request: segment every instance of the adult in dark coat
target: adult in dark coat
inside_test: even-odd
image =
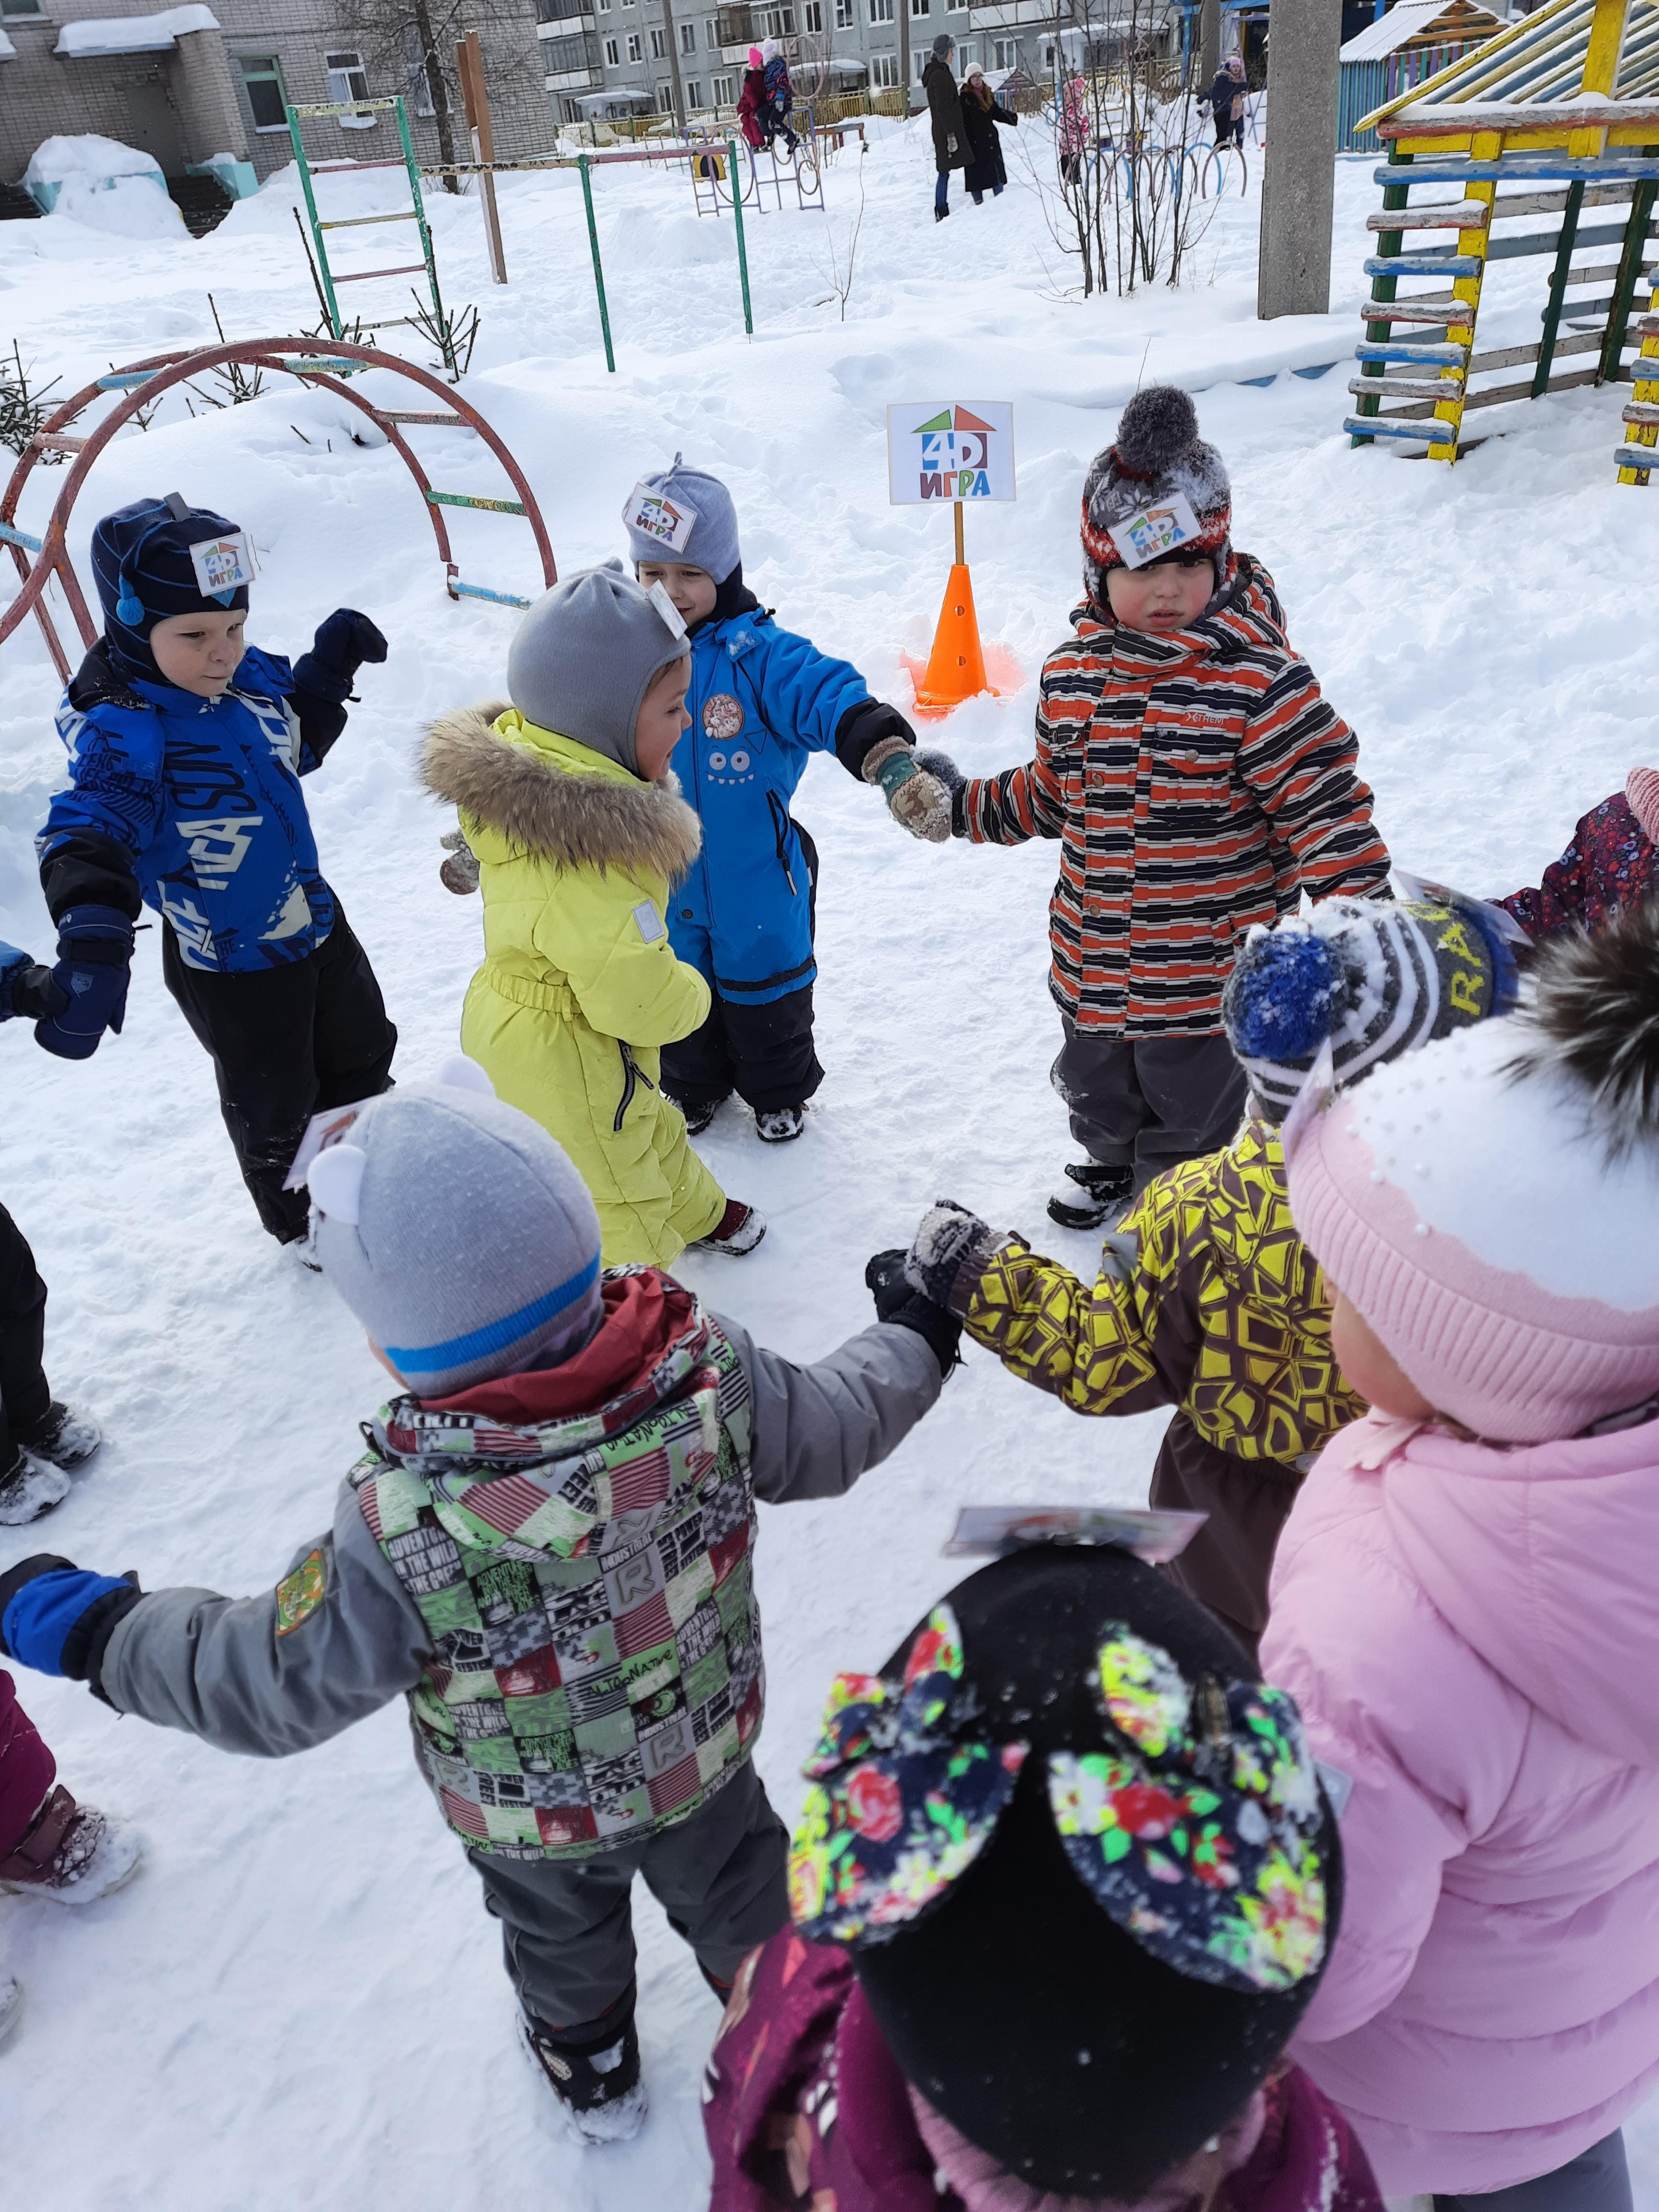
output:
[[[981,204],[988,189],[995,197],[1003,191],[1007,177],[997,128],[1018,126],[1018,113],[1000,103],[985,81],[982,70],[976,65],[969,69],[961,89],[960,103],[969,156],[963,181],[975,204]]]
[[[1247,87],[1244,64],[1241,57],[1234,55],[1218,73],[1208,95],[1215,122],[1215,143],[1218,149],[1232,142],[1242,152],[1247,103]]]
[[[969,158],[960,97],[950,63],[955,42],[947,33],[939,33],[933,41],[933,57],[923,71],[921,83],[928,101],[937,169],[935,203],[936,221],[948,216],[948,185],[951,170],[965,167]]]

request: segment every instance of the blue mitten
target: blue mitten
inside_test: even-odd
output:
[[[295,687],[337,705],[349,698],[356,672],[363,662],[383,663],[387,656],[387,641],[370,618],[354,609],[340,608],[325,618],[316,631],[312,650],[301,657],[294,668]]]
[[[104,1651],[114,1627],[143,1595],[133,1577],[112,1577],[82,1570],[58,1555],[34,1555],[0,1575],[0,1654],[46,1674],[88,1681],[101,1695],[99,1674]]]
[[[70,1004],[69,994],[57,983],[51,969],[33,961],[28,953],[0,940],[0,1022],[17,1017],[38,1019],[63,1012]]]
[[[107,1028],[118,1034],[123,1025],[134,938],[133,923],[118,909],[100,904],[71,908],[60,917],[57,962],[51,976],[64,994],[63,1008],[36,1021],[36,1042],[56,1056],[76,1060],[92,1056]]]

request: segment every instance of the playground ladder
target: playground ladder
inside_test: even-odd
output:
[[[425,214],[419,172],[409,130],[404,100],[401,95],[350,102],[289,105],[285,111],[303,191],[332,335],[343,342],[346,332],[337,301],[337,287],[348,283],[425,274],[430,297],[432,320],[451,376],[458,373],[441,300],[434,247]],[[407,209],[381,214],[323,221],[318,211],[311,168],[302,143],[300,118],[370,114],[389,110],[395,113],[402,157],[331,162],[325,174],[404,167],[408,177],[412,204]],[[335,275],[329,264],[325,234],[330,230],[408,221],[417,224],[422,258],[418,263]],[[356,323],[364,331],[413,325],[415,319],[405,315]]]

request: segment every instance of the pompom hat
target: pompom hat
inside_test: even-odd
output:
[[[1115,441],[1092,463],[1083,493],[1081,526],[1085,588],[1095,605],[1105,605],[1104,575],[1110,568],[1125,565],[1123,555],[1109,532],[1143,508],[1178,494],[1185,498],[1200,526],[1200,535],[1181,549],[1208,551],[1215,562],[1218,584],[1224,578],[1231,556],[1231,483],[1219,454],[1200,437],[1197,413],[1190,397],[1178,387],[1154,385],[1137,392],[1122,410]]]
[[[1380,1070],[1353,1092],[1286,1125],[1287,1181],[1295,1225],[1333,1286],[1346,1297],[1430,1404],[1480,1438],[1527,1444],[1575,1436],[1659,1392],[1659,917],[1635,908],[1601,939],[1571,940],[1544,953],[1534,1000],[1513,1018],[1462,1030]]]

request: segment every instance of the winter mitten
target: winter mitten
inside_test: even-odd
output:
[[[40,1554],[25,1559],[0,1575],[0,1654],[44,1673],[85,1681],[102,1698],[100,1672],[104,1652],[113,1629],[143,1595],[134,1576],[111,1577],[81,1569],[58,1555]]]
[[[982,1218],[949,1200],[939,1200],[923,1217],[905,1261],[905,1279],[918,1291],[944,1309],[953,1310],[953,1291],[965,1259],[987,1257],[1000,1240]]]
[[[467,895],[477,892],[480,883],[480,865],[461,830],[458,828],[442,836],[440,842],[449,856],[440,866],[441,880],[447,890],[458,895]]]
[[[70,1003],[67,993],[58,984],[50,969],[32,960],[27,953],[0,940],[0,1022],[17,1017],[39,1019],[62,1012]]]
[[[866,1267],[866,1281],[873,1296],[879,1322],[903,1327],[921,1336],[933,1350],[945,1378],[957,1363],[962,1322],[917,1290],[905,1278],[905,1252],[894,1249],[873,1255]]]
[[[949,789],[933,775],[919,769],[912,746],[895,735],[882,738],[866,755],[861,773],[866,780],[882,789],[894,818],[914,836],[927,842],[948,842],[951,835],[951,802]]]
[[[98,904],[70,908],[59,919],[58,958],[51,978],[64,995],[63,1008],[36,1021],[36,1042],[54,1055],[72,1060],[86,1059],[94,1054],[106,1028],[118,1034],[123,1025],[134,938],[133,923],[118,909]]]
[[[949,794],[951,835],[963,838],[968,835],[965,801],[967,780],[951,756],[935,748],[919,749],[915,757],[918,769],[939,782]]]
[[[300,659],[294,670],[295,687],[337,705],[349,698],[355,673],[363,662],[381,663],[386,659],[388,647],[384,635],[369,618],[354,609],[340,608],[325,618],[315,632],[313,649]]]

